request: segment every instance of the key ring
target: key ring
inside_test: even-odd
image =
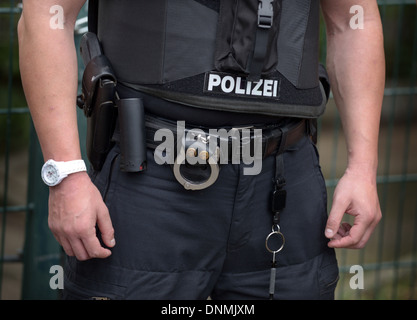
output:
[[[285,239],[284,235],[280,232],[280,229],[279,225],[276,225],[274,226],[272,226],[272,231],[266,238],[265,242],[265,246],[268,251],[273,254],[275,254],[281,251],[283,248],[285,244]],[[276,250],[272,250],[269,246],[269,244],[268,244],[271,237],[273,236],[276,235],[280,237],[282,241],[282,243],[280,247]],[[277,230],[274,229],[275,226],[278,228],[277,229]]]

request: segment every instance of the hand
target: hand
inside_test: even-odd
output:
[[[49,216],[48,220],[49,226],[56,239],[62,246],[67,255],[74,256],[81,261],[87,260],[93,258],[105,258],[111,255],[111,251],[109,249],[102,247],[96,233],[96,224],[101,232],[102,239],[105,245],[110,248],[115,245],[114,235],[114,231],[108,210],[102,199],[101,195],[86,173],[82,172],[73,174],[64,179],[59,185],[50,188],[49,205]]]
[[[363,248],[369,239],[376,226],[382,217],[376,187],[376,182],[374,178],[368,178],[367,174],[347,170],[335,189],[332,207],[328,219],[325,231],[326,237],[332,240],[328,243],[328,247],[341,248]],[[353,226],[347,223],[341,223],[344,213],[354,216],[354,221]]]

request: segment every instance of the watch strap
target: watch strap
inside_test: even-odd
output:
[[[65,175],[67,175],[78,172],[87,171],[86,165],[84,161],[85,160],[74,160],[70,161],[60,162],[62,169],[61,173]]]

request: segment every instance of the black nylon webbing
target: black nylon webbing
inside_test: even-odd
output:
[[[89,0],[88,5],[88,29],[89,31],[97,34],[98,24],[98,0]]]
[[[248,80],[255,82],[259,81],[262,72],[266,57],[268,44],[269,34],[269,29],[260,28],[258,27],[257,31],[253,57],[251,62],[250,71],[248,78]]]
[[[255,82],[259,81],[265,62],[268,50],[268,43],[270,32],[273,22],[273,4],[275,0],[259,0],[258,17],[258,24],[254,46],[253,55],[251,60],[249,74],[248,79]]]

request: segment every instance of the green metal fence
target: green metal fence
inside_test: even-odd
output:
[[[0,141],[0,180],[3,184],[0,188],[0,193],[3,197],[0,209],[0,298],[7,299],[56,299],[61,292],[50,289],[50,281],[54,274],[50,272],[50,268],[55,265],[61,265],[62,252],[48,228],[47,222],[48,202],[48,188],[41,183],[40,172],[43,160],[36,134],[32,125],[20,81],[18,70],[18,53],[16,33],[17,21],[21,12],[21,6],[20,1],[8,0],[0,0],[0,16],[1,20],[0,37],[0,53],[7,52],[1,56],[1,62],[8,67],[1,70],[0,85],[0,122],[1,126]],[[86,5],[81,11],[74,37],[77,47],[81,36],[86,30]],[[83,156],[85,154],[84,138],[86,133],[85,120],[80,110],[78,113]],[[23,177],[25,183],[19,183]]]
[[[417,299],[417,95],[417,12],[415,0],[380,0],[379,4],[384,27],[385,44],[387,63],[387,81],[381,123],[378,180],[378,188],[383,218],[365,249],[361,250],[337,250],[341,276],[336,295],[336,299]],[[60,290],[52,290],[48,284],[53,274],[49,272],[51,266],[60,264],[61,251],[47,227],[47,205],[48,189],[41,183],[39,173],[43,161],[24,98],[19,78],[17,56],[16,24],[21,8],[18,1],[0,0],[0,299],[57,299]],[[334,188],[346,165],[346,154],[339,116],[331,98],[325,117],[320,119],[319,147],[322,166],[328,188],[330,208]],[[84,31],[86,11],[85,7],[80,15],[75,42],[79,41],[80,34]],[[82,143],[85,135],[85,121],[80,112],[79,119]],[[324,61],[325,50],[323,41],[322,56]],[[363,275],[363,289],[359,284]]]

